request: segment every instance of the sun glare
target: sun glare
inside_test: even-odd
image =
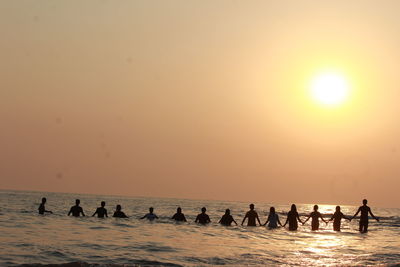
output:
[[[314,100],[320,104],[327,106],[336,106],[341,104],[346,101],[349,93],[349,85],[347,81],[344,76],[336,73],[330,72],[322,73],[314,77],[311,82],[311,94]]]

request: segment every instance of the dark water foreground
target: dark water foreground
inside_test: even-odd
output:
[[[400,266],[400,210],[373,208],[374,214],[380,217],[381,223],[370,220],[370,232],[366,234],[358,234],[358,221],[343,222],[343,231],[339,233],[332,231],[332,225],[321,224],[322,230],[311,233],[309,223],[292,233],[284,229],[269,230],[264,227],[223,227],[216,223],[226,208],[230,208],[235,219],[240,222],[248,208],[248,203],[205,201],[174,199],[138,198],[51,193],[0,191],[0,266],[66,266],[70,267],[107,266],[155,266],[256,265],[317,266],[376,266]],[[75,198],[79,198],[86,214],[91,216],[102,200],[106,200],[110,215],[117,204],[121,204],[129,219],[119,219],[113,218],[101,219],[90,217],[79,218],[67,217],[66,215]],[[193,223],[196,216],[202,206],[206,206],[212,222],[209,226],[200,226]],[[175,211],[177,206],[181,206],[189,222],[178,224],[169,219]],[[56,214],[41,216],[36,213],[42,195],[48,198],[47,208]],[[142,221],[137,218],[145,214],[150,206],[155,207],[155,213],[161,218],[155,222]],[[271,203],[254,203],[264,223]],[[283,222],[290,205],[274,205]],[[333,214],[335,206],[320,205],[320,213]],[[306,214],[312,210],[312,205],[298,205],[299,214]],[[352,216],[358,207],[342,206],[343,213]]]

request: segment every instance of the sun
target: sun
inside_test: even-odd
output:
[[[325,72],[317,75],[312,79],[310,87],[311,95],[314,100],[318,103],[325,106],[337,106],[343,103],[347,100],[349,93],[349,84],[345,77],[339,73],[331,72]]]

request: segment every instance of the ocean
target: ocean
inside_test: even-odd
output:
[[[71,266],[196,266],[223,265],[304,266],[366,266],[371,265],[400,266],[400,209],[390,208],[377,208],[371,205],[374,214],[380,218],[380,222],[370,219],[369,232],[365,234],[358,233],[358,219],[350,222],[342,220],[342,232],[333,232],[331,222],[327,226],[323,222],[319,231],[310,231],[310,222],[293,232],[280,228],[271,230],[265,227],[232,226],[228,228],[217,223],[227,207],[239,225],[250,203],[238,202],[177,199],[108,196],[77,194],[15,191],[0,191],[0,266],[32,266],[52,264]],[[264,224],[270,207],[274,206],[283,224],[291,203],[284,205],[255,202],[256,210]],[[68,217],[67,213],[77,197],[87,217]],[[205,226],[193,223],[202,206],[205,206],[212,222]],[[104,199],[110,217],[103,219],[91,216]],[[175,223],[170,219],[178,206],[182,207],[188,223]],[[152,222],[138,219],[147,212],[151,205],[160,219]],[[47,197],[46,209],[52,210],[54,214],[39,215],[37,210],[42,197]],[[117,204],[122,205],[122,209],[130,218],[111,218]],[[311,213],[313,204],[296,204],[301,216]],[[335,205],[319,205],[321,214],[330,214],[334,213]],[[346,215],[353,216],[358,207],[354,206],[342,206],[342,212]]]

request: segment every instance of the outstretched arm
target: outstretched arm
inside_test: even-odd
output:
[[[350,221],[356,217],[359,213],[361,210],[361,209],[360,207],[352,218],[350,218]]]
[[[281,221],[280,223],[279,217],[277,217],[277,221],[280,226],[282,226]]]
[[[283,226],[284,227],[285,227],[289,220],[289,216],[288,216]]]
[[[372,217],[377,221],[379,222],[379,219],[373,215],[372,211],[371,210],[370,208],[369,211],[369,212]]]
[[[260,226],[262,225],[258,216],[257,214],[257,218],[256,216],[258,222]]]
[[[244,223],[247,217],[247,214],[246,214],[242,221],[241,225],[243,226]]]
[[[320,216],[321,220],[327,224],[328,224],[328,221],[330,220],[325,220],[322,215],[321,213]]]
[[[237,225],[238,225],[236,221],[233,219],[233,222]]]
[[[98,213],[97,210],[93,213],[92,217],[93,217]]]
[[[311,216],[310,214],[304,222],[301,221],[299,217],[298,218],[299,222],[302,222],[303,226],[311,217]]]
[[[267,221],[262,225],[264,226],[268,224],[266,223],[268,223],[270,219],[270,215],[268,215]]]

